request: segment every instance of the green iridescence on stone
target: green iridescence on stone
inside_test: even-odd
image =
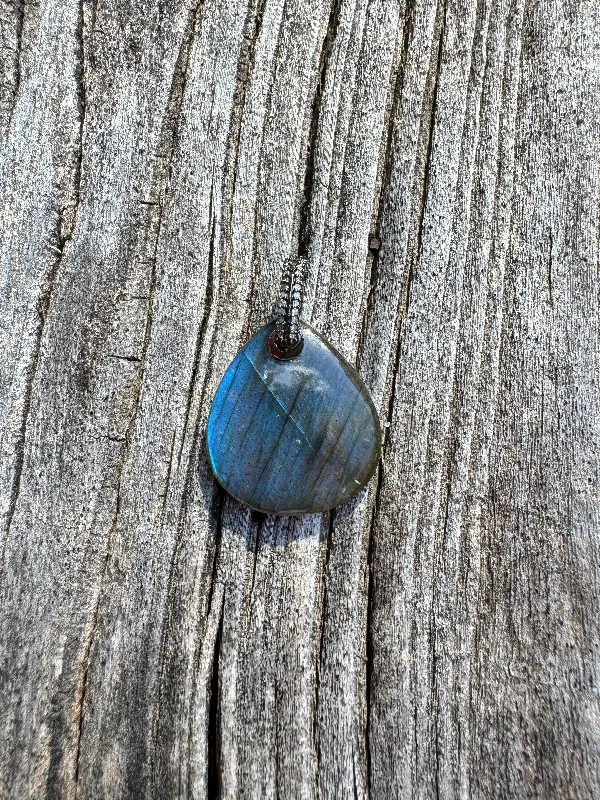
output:
[[[354,368],[330,345],[311,328],[303,322],[304,347],[299,355],[288,361],[277,361],[268,351],[267,340],[275,325],[271,322],[249,341],[230,365],[216,393],[209,417],[207,435],[210,460],[215,476],[225,489],[244,504],[263,512],[278,514],[314,513],[333,508],[356,494],[372,476],[380,456],[381,432],[378,416],[368,391]]]

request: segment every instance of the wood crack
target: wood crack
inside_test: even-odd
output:
[[[83,151],[83,131],[86,109],[85,87],[83,80],[84,49],[83,42],[83,18],[81,16],[79,30],[80,52],[77,68],[78,84],[79,133],[75,151],[74,171],[72,187],[75,201],[68,215],[66,206],[60,208],[54,233],[54,243],[51,239],[47,246],[55,255],[47,274],[37,304],[38,321],[31,361],[28,368],[24,391],[24,403],[17,444],[15,448],[15,464],[3,540],[5,545],[9,535],[18,501],[25,458],[25,446],[29,417],[31,413],[34,389],[38,368],[43,336],[53,293],[61,266],[74,232],[79,204]],[[3,546],[0,564],[4,564],[4,546]],[[22,2],[21,27],[24,4]]]
[[[256,185],[260,188],[262,184],[263,168],[262,154],[269,121],[271,114],[273,87],[275,76],[276,68],[272,66],[269,77],[269,81],[265,104],[264,120],[261,131],[260,143],[257,154],[258,162],[256,177]],[[254,295],[257,276],[257,237],[255,232],[253,236],[251,268],[248,285],[247,306],[251,309]],[[277,38],[273,53],[272,64],[276,65],[281,44],[282,24],[280,24],[277,33]],[[248,339],[250,335],[252,319],[248,312],[243,339]],[[255,222],[259,215],[260,191],[256,193],[254,216]],[[238,136],[241,136],[241,130],[242,116],[240,116]],[[285,14],[286,0],[283,5],[282,18]],[[233,194],[231,200],[233,208]]]
[[[362,317],[358,351],[359,355],[358,364],[362,357],[369,319],[374,310],[373,305],[375,288],[378,284],[381,249],[385,244],[381,237],[386,203],[389,194],[391,179],[395,164],[393,154],[395,129],[401,103],[408,50],[412,39],[414,23],[414,11],[416,0],[407,0],[404,16],[399,58],[397,57],[398,66],[391,81],[391,89],[392,99],[384,137],[383,174],[379,188],[377,202],[377,210],[372,231],[370,235],[368,248],[371,259],[369,290]]]
[[[440,800],[444,793],[441,791],[440,778],[441,769],[440,762],[441,747],[439,739],[439,720],[441,716],[441,711],[437,681],[437,659],[435,619],[434,613],[432,611],[432,626],[430,632],[431,638],[432,680],[431,692],[432,698],[432,724],[434,728],[433,746],[434,750],[434,770],[433,774],[434,782],[434,788],[436,800]]]
[[[547,268],[548,303],[552,309],[554,307],[553,290],[553,251],[554,247],[553,232],[551,228],[549,235],[549,252]]]
[[[208,256],[207,277],[204,304],[204,312],[199,324],[194,354],[194,358],[187,395],[182,435],[177,460],[178,467],[180,464],[187,431],[202,349],[204,344],[206,328],[213,303],[214,289],[214,260],[216,233],[216,218],[213,208],[213,193],[211,184],[211,190],[209,204],[209,218],[211,229]],[[188,469],[185,486],[188,487],[191,473]],[[202,389],[200,403],[204,396],[204,389]]]
[[[25,458],[25,447],[28,423],[29,417],[32,411],[33,395],[40,355],[42,339],[51,296],[63,255],[62,250],[54,262],[47,278],[47,288],[38,300],[37,307],[39,319],[31,361],[28,368],[24,392],[24,403],[19,431],[18,442],[15,448],[15,458],[14,475],[10,492],[10,499],[6,516],[5,534],[3,538],[4,546],[8,540],[20,493],[21,481]],[[4,547],[3,547],[1,563],[4,564]]]
[[[332,544],[333,531],[335,526],[335,510],[328,512],[329,520],[325,548],[324,562],[322,572],[323,576],[322,587],[322,610],[319,643],[315,673],[315,695],[314,706],[315,710],[313,720],[313,740],[316,757],[317,769],[317,775],[320,775],[320,767],[322,759],[320,738],[318,724],[318,715],[321,680],[321,673],[323,665],[324,655],[324,622],[327,603],[327,580],[329,568],[329,563]]]
[[[210,687],[210,697],[208,713],[207,747],[208,751],[207,798],[220,798],[221,794],[220,787],[220,776],[219,763],[220,747],[219,724],[220,716],[219,685],[220,681],[219,668],[221,646],[223,631],[224,609],[225,596],[223,596],[218,629],[216,634],[212,667]]]
[[[263,526],[266,519],[266,515],[260,512],[251,512],[251,517],[254,518],[255,514],[258,518],[258,522],[255,535],[253,555],[252,573],[249,594],[249,621],[252,614],[252,607],[255,583],[256,569],[258,556],[258,552],[260,544],[260,539]]]
[[[212,554],[211,576],[207,604],[208,613],[204,621],[204,629],[201,633],[198,628],[194,676],[198,675],[202,649],[205,639],[210,617],[215,599],[215,590],[217,582],[217,571],[219,562],[222,530],[223,511],[225,492],[218,486],[216,490],[216,524],[214,544]],[[211,743],[216,746],[219,721],[218,704],[213,719],[209,711],[213,703],[218,703],[218,695],[215,699],[213,689],[217,638],[213,648],[208,722],[207,729],[207,797],[219,797],[219,794],[211,794],[208,790],[209,786],[220,788],[220,777],[218,769],[218,750],[211,751]],[[216,636],[220,636],[218,655],[220,659],[220,644],[222,636],[225,600],[225,591],[220,602]],[[188,732],[189,751],[192,751],[192,744],[196,734],[192,727],[192,718],[190,717]],[[156,730],[154,756],[158,748],[158,724]],[[192,796],[192,787],[188,784],[188,794]],[[194,679],[193,693],[196,689],[196,680]],[[162,690],[162,681],[159,688]]]
[[[308,258],[311,237],[312,233],[310,216],[314,186],[314,178],[316,150],[324,87],[330,59],[337,32],[342,4],[342,0],[334,0],[331,7],[327,30],[321,50],[318,72],[318,79],[316,84],[312,103],[308,138],[306,148],[306,165],[302,198],[299,214],[298,255],[304,258]]]
[[[435,605],[435,598],[432,594],[431,602],[430,623],[431,682],[432,722],[435,734],[433,743],[435,767],[434,774],[436,800],[445,795],[441,786],[441,775],[440,756],[442,750],[439,738],[439,720],[443,713],[440,702],[438,687],[437,627]],[[444,505],[441,541],[434,548],[432,575],[432,584],[434,593],[438,571],[436,564],[437,553],[436,549],[443,553],[446,546],[450,504],[452,489],[452,476],[458,444],[454,441],[450,450],[446,473],[446,495]]]
[[[377,217],[374,238],[380,238],[381,227],[386,201],[388,196],[392,173],[394,168],[394,159],[392,158],[395,128],[404,86],[404,78],[409,47],[412,41],[416,0],[407,0],[404,16],[402,34],[401,49],[398,67],[393,81],[392,100],[385,138],[384,173],[380,186],[377,210]],[[379,254],[377,249],[377,258]]]
[[[237,175],[237,161],[239,153],[243,116],[245,108],[246,96],[254,63],[256,45],[261,32],[266,0],[258,0],[255,9],[253,3],[249,9],[245,25],[244,41],[248,47],[242,48],[238,62],[236,88],[234,94],[233,111],[231,115],[228,148],[228,161],[233,162],[229,170],[226,167],[226,174],[231,170],[231,190],[228,205],[228,223],[226,227],[231,234],[233,207],[233,199],[235,195]]]
[[[434,77],[434,81],[425,160],[424,175],[415,248],[410,263],[405,302],[405,318],[408,314],[414,273],[414,267],[421,257],[422,253],[422,247],[423,229],[429,188],[435,126],[435,117],[437,106],[437,98],[441,68],[446,22],[447,0],[442,0],[441,21],[437,47],[437,54]],[[432,724],[434,728],[434,769],[433,773],[435,797],[439,800],[440,794],[440,749],[438,723],[440,713],[437,680],[437,666],[436,633],[434,600],[432,596],[431,602],[429,635],[430,639],[431,680]],[[436,556],[434,551],[433,579],[432,583],[435,587],[435,560]]]
[[[243,42],[239,57],[233,103],[233,109],[230,119],[223,182],[223,206],[226,210],[226,223],[222,228],[222,251],[225,255],[225,263],[229,258],[229,248],[233,235],[233,216],[243,116],[245,111],[246,97],[254,63],[256,45],[262,28],[263,17],[266,6],[266,0],[258,0],[255,7],[253,0],[249,9],[244,29]],[[251,273],[249,277],[248,299],[253,296],[255,278],[254,261],[256,236],[254,235]],[[260,185],[260,156],[265,133],[264,125],[262,132],[261,144],[258,152],[259,164],[257,181]],[[246,332],[245,338],[249,338],[248,333],[250,323],[249,314],[245,324]],[[269,106],[272,87],[272,79],[268,92],[267,111]]]
[[[141,362],[141,358],[137,356],[124,355],[114,354],[108,354],[108,358],[116,360],[124,361],[128,362],[139,363]]]
[[[371,723],[372,699],[373,655],[373,604],[374,590],[373,567],[375,528],[379,515],[381,497],[383,482],[383,456],[377,471],[377,483],[369,528],[367,544],[367,598],[365,639],[366,659],[365,692],[366,718],[364,736],[367,795],[371,795],[372,787]],[[385,439],[382,443],[382,454],[385,446]]]
[[[358,789],[356,775],[356,758],[353,750],[352,757],[352,766],[353,788],[353,794],[354,800],[359,800]]]
[[[410,300],[410,288],[412,284],[412,275],[414,266],[421,256],[424,221],[428,195],[435,125],[435,114],[437,106],[437,97],[441,67],[444,35],[446,22],[446,0],[443,0],[441,19],[441,28],[439,34],[437,56],[428,131],[427,147],[425,161],[423,188],[421,192],[416,243],[413,255],[411,259],[405,306],[405,315],[408,311]]]
[[[176,434],[173,430],[167,473],[165,480],[165,490],[162,504],[161,515],[161,524],[164,525],[166,513],[169,490],[173,465],[173,460]]]
[[[81,690],[78,702],[78,717],[77,738],[75,746],[75,764],[74,779],[75,791],[74,798],[77,800],[79,784],[81,755],[84,723],[85,702],[88,694],[89,676],[91,661],[91,655],[98,623],[104,581],[108,568],[112,547],[116,533],[117,523],[120,507],[120,483],[117,493],[117,503],[112,525],[109,534],[97,599],[94,610],[90,634],[86,645],[83,663],[84,667]]]
[[[15,35],[15,52],[12,78],[13,82],[9,104],[6,125],[6,133],[10,130],[20,88],[22,76],[21,63],[21,57],[24,19],[25,13],[25,0],[14,0],[11,4],[13,10],[16,14]]]
[[[77,34],[79,47],[78,60],[76,64],[76,70],[78,89],[79,133],[79,144],[75,166],[75,205],[72,211],[72,220],[70,229],[67,235],[70,239],[74,233],[80,201],[83,166],[83,145],[87,106],[87,91],[85,79],[85,74],[87,58],[85,43],[85,27],[84,0],[80,0],[79,9],[78,29]]]

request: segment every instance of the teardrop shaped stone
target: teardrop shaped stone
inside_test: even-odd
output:
[[[249,341],[230,365],[216,393],[209,416],[207,436],[210,461],[216,477],[225,489],[244,504],[263,512],[278,514],[294,514],[320,512],[334,507],[350,498],[365,485],[373,473],[380,455],[381,433],[378,415],[368,392],[356,371],[339,353],[308,325],[302,324],[304,347],[299,355],[287,361],[279,361],[271,356],[266,343],[275,323],[270,323]]]

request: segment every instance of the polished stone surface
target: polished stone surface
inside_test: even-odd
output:
[[[303,324],[304,346],[300,355],[289,361],[277,361],[268,353],[267,338],[275,326],[271,322],[250,340],[230,365],[215,395],[208,422],[208,448],[213,471],[224,488],[244,504],[261,511],[279,514],[308,513],[327,510],[352,497],[370,479],[379,458],[381,441],[379,419],[368,392],[355,370],[309,326]]]

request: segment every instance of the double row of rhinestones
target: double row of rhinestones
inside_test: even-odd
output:
[[[275,337],[277,345],[283,353],[287,352],[297,347],[302,338],[300,322],[300,317],[302,306],[303,285],[307,266],[307,260],[299,257],[286,262],[282,276],[280,294],[277,309],[276,329]]]

